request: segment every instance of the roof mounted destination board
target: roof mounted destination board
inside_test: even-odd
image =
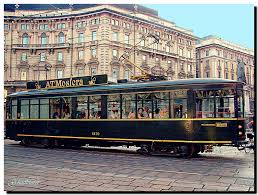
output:
[[[75,87],[88,86],[104,84],[107,84],[107,75],[93,75],[95,76],[76,77],[67,78],[59,79],[46,80],[36,81],[27,82],[27,89],[49,89],[66,88]]]

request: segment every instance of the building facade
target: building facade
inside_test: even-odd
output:
[[[209,36],[199,40],[196,46],[196,77],[203,78],[222,78],[226,79],[237,80],[237,76],[238,60],[244,62],[245,66],[246,85],[245,88],[245,110],[246,116],[251,116],[254,111],[254,103],[255,99],[254,92],[255,75],[254,60],[254,51],[250,49],[244,47],[227,41],[215,36]]]
[[[169,79],[176,79],[191,78],[195,77],[195,45],[197,38],[194,36],[192,31],[178,27],[173,23],[160,18],[155,10],[145,9],[141,6],[127,5],[127,8],[116,5],[96,5],[75,9],[72,7],[64,9],[48,10],[29,9],[23,10],[19,8],[11,11],[5,11],[4,16],[4,27],[5,45],[4,58],[5,92],[8,94],[16,91],[25,90],[27,81],[70,77],[99,74],[107,74],[110,81],[115,81],[118,79],[129,79],[132,74],[137,75],[141,74],[140,70],[129,64],[125,64],[119,61],[119,57],[135,46],[140,50],[129,56],[129,60],[142,68],[148,72],[157,75],[166,74]],[[152,44],[153,40],[150,38],[142,38],[149,33],[156,34],[159,38],[159,43]]]

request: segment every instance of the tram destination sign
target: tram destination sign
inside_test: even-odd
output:
[[[95,76],[76,77],[67,78],[59,79],[47,80],[35,81],[27,82],[27,89],[48,89],[67,88],[73,87],[90,86],[102,84],[107,84],[107,75],[93,75]]]

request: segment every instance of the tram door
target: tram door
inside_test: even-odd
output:
[[[186,101],[188,100],[184,99],[175,99],[173,105],[173,117],[176,118],[187,118],[187,103]]]
[[[171,96],[172,102],[171,100],[172,107],[171,105],[172,110],[172,114],[171,112],[173,118],[187,118],[187,90],[175,90],[171,92],[172,98]]]

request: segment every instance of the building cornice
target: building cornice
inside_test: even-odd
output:
[[[254,56],[254,50],[251,49],[237,44],[217,37],[215,36],[209,36],[199,40],[200,43],[196,45],[196,50],[211,46],[215,46],[223,48],[228,49],[235,52],[235,51],[252,56]]]
[[[10,15],[5,12],[4,17],[5,20],[11,20],[11,21],[19,19],[20,20],[27,20],[31,21],[32,19],[35,20],[46,20],[53,19],[51,20],[59,19],[57,20],[64,19],[70,19],[78,16],[83,17],[81,16],[86,16],[94,14],[100,14],[104,13],[115,14],[119,16],[126,17],[129,19],[153,25],[159,28],[164,28],[176,33],[182,34],[186,36],[195,40],[199,38],[196,36],[190,31],[177,26],[173,23],[171,21],[171,25],[173,25],[173,27],[166,26],[149,20],[143,19],[145,18],[139,17],[144,14],[138,14],[134,15],[134,13],[127,13],[123,10],[109,5],[101,5],[103,6],[99,6],[92,8],[83,9],[79,11],[70,11],[70,14],[63,15],[49,16],[39,16],[27,17],[20,15]],[[159,20],[161,20],[165,21],[166,22],[167,21],[159,18]],[[68,10],[64,10],[67,12],[68,14]],[[151,16],[146,16],[150,18],[151,18]],[[153,17],[157,20],[158,20],[156,17]],[[38,15],[40,14],[35,14]]]
[[[203,49],[208,47],[212,47],[216,46],[214,47],[219,47],[223,49],[227,49],[231,51],[232,52],[237,52],[241,53],[245,55],[248,55],[250,57],[254,57],[254,52],[251,50],[250,52],[246,52],[241,50],[231,48],[217,43],[210,43],[208,44],[202,45],[198,44],[200,45],[196,45],[196,49],[197,51],[201,49]]]

